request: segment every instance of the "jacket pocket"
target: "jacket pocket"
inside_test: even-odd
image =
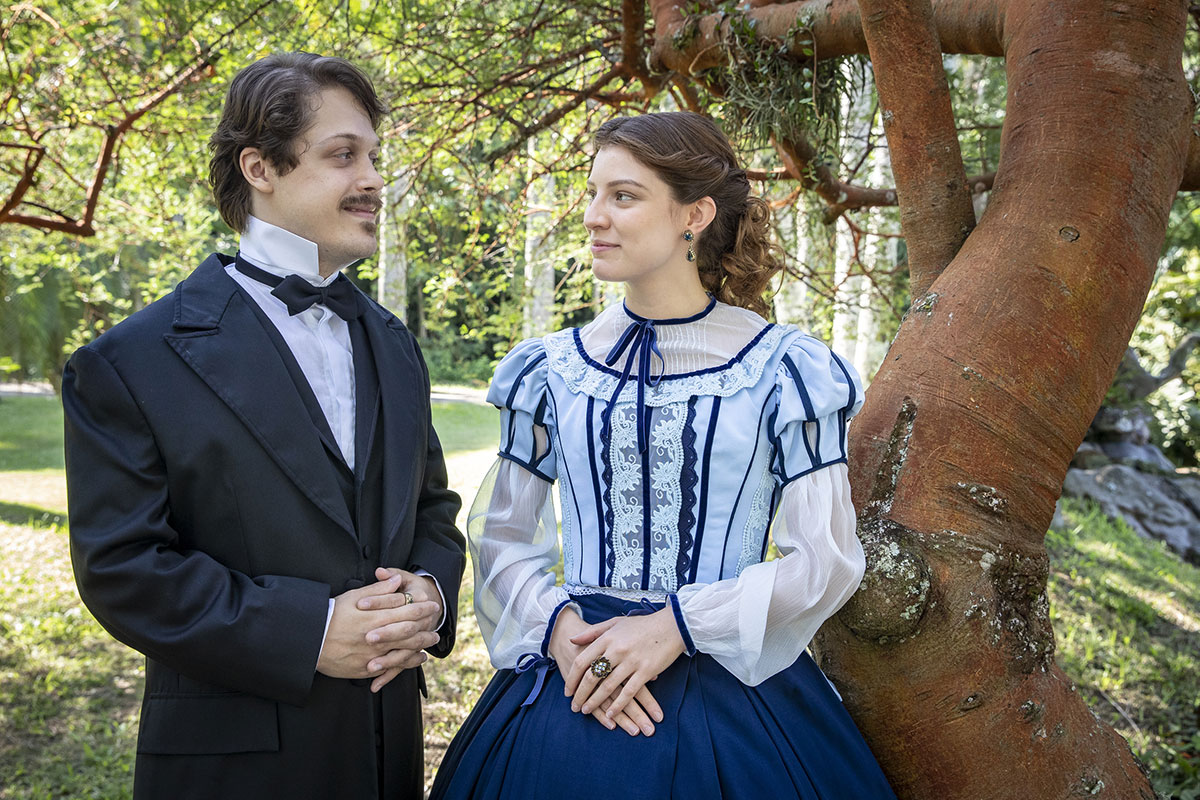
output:
[[[276,702],[251,695],[235,693],[209,694],[155,693],[146,697],[142,707],[137,752],[146,754],[171,755],[224,754],[279,751],[278,711]]]

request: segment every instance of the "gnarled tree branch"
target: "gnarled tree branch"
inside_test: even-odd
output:
[[[156,93],[147,98],[116,124],[108,127],[105,134],[105,141],[93,172],[93,178],[87,192],[84,215],[80,220],[13,213],[11,208],[20,202],[20,196],[14,204],[11,196],[0,215],[0,224],[9,223],[20,224],[49,231],[58,231],[80,236],[91,236],[95,234],[93,223],[95,210],[118,143],[122,137],[135,122],[181,88],[184,84],[198,79],[204,71],[210,67],[210,57],[202,54],[197,60]],[[20,182],[17,188],[24,194]]]
[[[1136,352],[1132,347],[1126,350],[1115,381],[1127,394],[1129,399],[1135,401],[1145,398],[1182,374],[1188,358],[1193,350],[1200,346],[1200,333],[1193,332],[1187,335],[1170,355],[1165,369],[1156,375],[1149,372],[1141,364]]]
[[[792,56],[805,59],[803,37],[792,36],[800,28],[811,33],[818,58],[828,58],[853,54],[867,54],[867,49],[858,0],[806,0],[792,3],[752,3],[747,15],[754,23],[759,36],[777,40],[787,45]],[[690,19],[683,13],[684,4],[678,0],[652,0],[651,7],[655,25],[655,43],[652,55],[653,66],[692,75],[723,63],[720,43],[730,24],[728,18],[718,13]],[[1004,22],[1009,0],[939,0],[932,4],[934,22],[943,52],[996,56],[1003,56]]]

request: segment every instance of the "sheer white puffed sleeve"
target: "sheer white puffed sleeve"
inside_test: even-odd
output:
[[[467,530],[475,577],[474,602],[476,617],[495,668],[513,668],[524,653],[544,654],[550,622],[570,597],[556,582],[554,568],[560,559],[556,523],[550,489],[557,472],[550,440],[554,422],[548,397],[546,355],[539,338],[519,344],[498,366],[487,399],[501,410],[501,445],[498,460],[487,475],[469,512]]]
[[[775,447],[772,470],[781,489],[781,498],[771,533],[782,558],[748,566],[737,578],[681,587],[677,594],[685,628],[697,650],[710,655],[744,683],[755,686],[795,662],[823,622],[835,613],[857,589],[866,565],[858,536],[845,463],[846,423],[861,405],[862,389],[856,372],[819,342],[806,337],[788,347],[777,376],[776,406],[767,429]]]

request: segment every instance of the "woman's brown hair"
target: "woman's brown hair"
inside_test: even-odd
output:
[[[210,141],[210,182],[221,217],[236,231],[244,231],[250,209],[250,187],[242,174],[239,162],[242,151],[249,146],[260,149],[266,161],[284,175],[299,164],[295,142],[312,124],[315,109],[312,98],[326,88],[343,88],[353,96],[376,127],[386,110],[378,98],[369,78],[351,63],[341,58],[295,52],[272,54],[242,69],[231,81],[220,122]]]
[[[613,145],[624,148],[640,162],[653,170],[670,188],[676,202],[687,205],[709,195],[716,204],[716,215],[710,225],[696,237],[696,252],[700,278],[706,290],[725,303],[746,308],[768,318],[770,309],[764,295],[771,279],[783,268],[777,248],[770,238],[770,209],[761,198],[750,195],[750,186],[744,170],[739,167],[730,142],[710,118],[691,112],[666,112],[611,119],[600,127],[594,140],[597,150]]]

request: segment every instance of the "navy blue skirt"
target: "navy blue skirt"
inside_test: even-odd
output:
[[[538,680],[537,671],[499,670],[449,747],[433,784],[430,800],[490,799],[639,800],[696,800],[714,798],[757,800],[874,800],[895,798],[874,758],[831,686],[806,652],[792,666],[755,687],[745,685],[707,655],[682,656],[648,686],[666,716],[653,735],[632,737],[619,728],[611,732],[589,715],[571,712],[561,673],[551,668],[535,700],[525,705]],[[576,596],[586,621],[593,623],[639,609],[637,604],[601,595]]]

